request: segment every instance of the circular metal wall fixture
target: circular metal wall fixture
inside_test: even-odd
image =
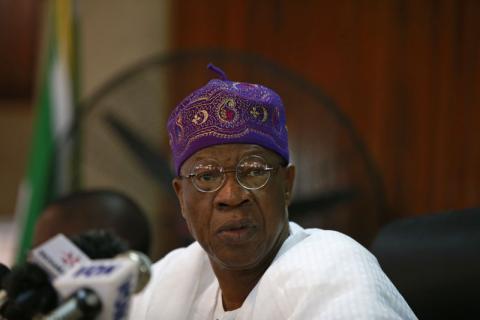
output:
[[[78,134],[80,141],[80,160],[82,188],[107,187],[123,191],[139,202],[151,217],[159,236],[157,252],[158,257],[173,247],[186,243],[189,239],[179,214],[175,196],[171,187],[172,172],[166,127],[166,120],[171,109],[188,94],[216,76],[205,67],[211,62],[223,69],[231,80],[263,84],[275,90],[281,96],[286,107],[292,161],[297,165],[297,177],[295,185],[293,202],[290,208],[290,218],[306,227],[317,227],[343,231],[367,246],[377,232],[385,209],[385,197],[381,178],[362,140],[340,108],[321,89],[294,73],[259,56],[243,52],[214,49],[199,49],[154,56],[121,72],[83,103],[74,132]]]

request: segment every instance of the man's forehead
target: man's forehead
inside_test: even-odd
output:
[[[266,160],[281,158],[275,152],[255,144],[221,144],[202,149],[192,155],[184,164],[181,168],[189,167],[198,160],[207,159],[214,159],[223,164],[235,164],[243,157],[249,155],[260,155],[266,158]]]

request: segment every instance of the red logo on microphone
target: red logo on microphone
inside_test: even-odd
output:
[[[71,252],[68,252],[64,253],[62,258],[61,259],[64,264],[68,266],[72,267],[77,264],[80,260],[80,258],[76,256]]]

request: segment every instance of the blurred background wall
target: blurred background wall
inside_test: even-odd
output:
[[[0,223],[10,224],[15,210],[18,189],[25,172],[33,124],[35,89],[41,45],[41,38],[44,27],[45,5],[47,1],[29,0],[0,0],[0,195]],[[81,100],[85,99],[120,70],[154,53],[167,50],[169,45],[170,9],[170,1],[144,0],[140,1],[120,0],[109,0],[103,1],[83,0],[78,2],[78,11],[81,21],[79,27],[80,90]],[[10,236],[11,228],[0,228],[5,239]],[[0,252],[4,252],[2,245],[8,246],[6,240],[2,241],[0,234]]]
[[[153,55],[207,48],[250,54],[291,72],[310,85],[321,90],[353,128],[380,179],[384,200],[379,214],[369,215],[367,207],[356,207],[356,216],[347,223],[372,225],[368,232],[372,233],[381,225],[394,218],[428,214],[439,211],[478,206],[480,197],[480,150],[477,123],[480,117],[480,2],[473,0],[386,0],[294,1],[280,0],[208,1],[114,0],[102,1],[84,0],[79,2],[80,23],[81,97],[86,100],[125,69]],[[0,127],[0,219],[11,220],[18,186],[24,170],[31,133],[35,76],[41,21],[41,0],[0,0]],[[316,121],[305,124],[305,111],[295,111],[295,100],[289,101],[289,127],[305,134],[298,137],[310,139],[309,150],[321,137],[309,134]],[[298,194],[315,185],[318,175],[303,174]],[[191,70],[175,83],[203,77],[204,69]],[[357,158],[346,152],[336,160],[354,166]],[[330,150],[319,147],[313,153],[310,161]],[[330,225],[340,228],[346,220],[338,219]],[[295,150],[296,155],[303,152],[302,148]],[[248,77],[241,80],[256,82]]]
[[[480,5],[479,1],[419,0],[263,1],[211,1],[207,4],[194,1],[173,2],[172,48],[186,48],[194,46],[211,46],[233,48],[257,53],[296,72],[323,89],[349,118],[366,144],[380,170],[386,189],[389,212],[384,213],[394,216],[417,215],[440,210],[479,205],[480,157],[479,135],[476,124],[479,120],[480,84]]]

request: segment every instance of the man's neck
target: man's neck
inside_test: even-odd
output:
[[[219,282],[222,293],[223,306],[226,311],[234,310],[240,308],[250,293],[255,287],[274,259],[283,243],[289,235],[289,230],[287,226],[286,233],[282,233],[274,247],[272,249],[270,255],[266,257],[258,266],[244,270],[232,270],[219,265],[211,261],[212,268]]]
[[[213,268],[219,283],[222,293],[223,306],[226,311],[234,310],[242,306],[243,303],[249,294],[254,288],[268,267],[267,265],[266,268],[243,271],[223,269],[218,271],[216,267]]]

